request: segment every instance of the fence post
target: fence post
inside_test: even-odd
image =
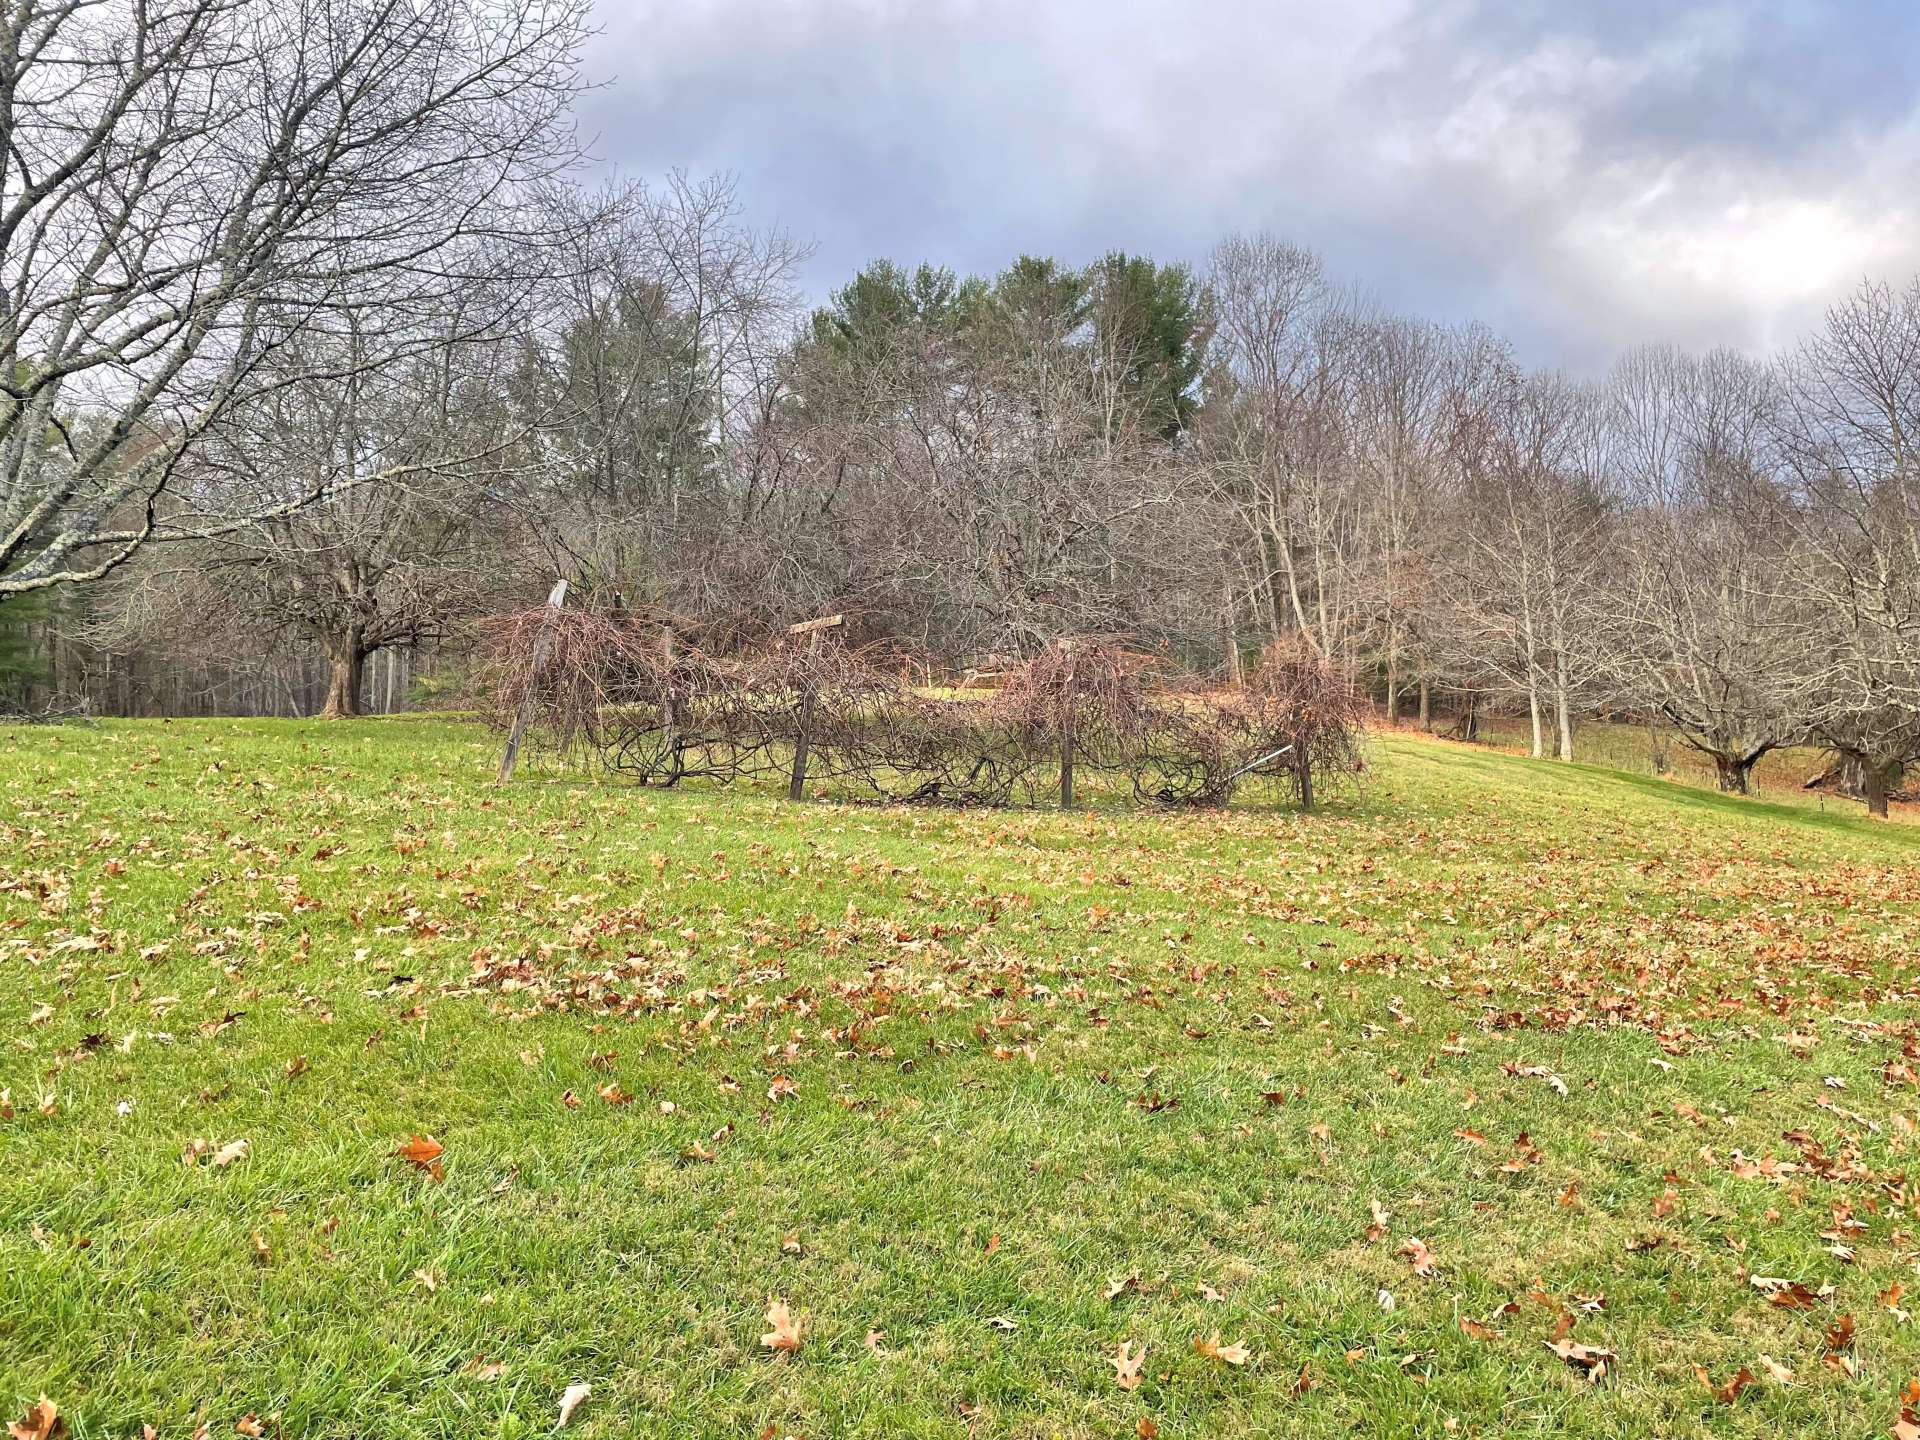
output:
[[[564,605],[570,583],[563,578],[556,582],[549,596],[547,613],[542,619],[540,631],[536,638],[522,697],[512,725],[495,783],[503,785],[510,779],[525,732],[531,723],[537,699],[537,682],[551,643],[553,622]]]
[[[1061,719],[1061,761],[1059,795],[1060,809],[1072,809],[1074,802],[1073,788],[1075,760],[1077,709],[1077,671],[1075,654],[1070,643],[1062,641],[1062,651],[1067,656]]]
[[[794,754],[789,785],[789,799],[796,802],[803,798],[816,699],[816,683],[810,667],[803,683]],[[818,655],[824,630],[842,625],[843,615],[833,615],[789,626],[789,635],[808,634],[808,655],[810,660]]]

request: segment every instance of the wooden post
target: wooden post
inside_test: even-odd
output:
[[[1060,809],[1071,809],[1074,803],[1073,788],[1075,757],[1075,743],[1077,684],[1076,663],[1071,644],[1062,643],[1062,649],[1067,658],[1067,666],[1062,704],[1061,725],[1061,761],[1059,795]]]
[[[789,799],[796,802],[803,798],[810,747],[811,732],[817,695],[813,678],[809,672],[803,684],[794,753],[789,785]],[[789,635],[807,634],[809,658],[818,655],[824,630],[842,625],[844,616],[837,614],[789,626]]]
[[[549,596],[548,610],[535,641],[524,690],[499,767],[496,783],[503,785],[510,779],[525,732],[531,723],[537,699],[537,682],[551,643],[553,621],[565,603],[570,583],[562,579],[557,581]]]

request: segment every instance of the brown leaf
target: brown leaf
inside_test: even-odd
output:
[[[1371,1221],[1365,1232],[1365,1238],[1371,1244],[1387,1236],[1390,1213],[1376,1197],[1369,1201]]]
[[[1158,1424],[1148,1416],[1141,1416],[1136,1426],[1136,1433],[1140,1440],[1155,1440],[1160,1433]]]
[[[1828,1351],[1837,1354],[1851,1347],[1855,1330],[1855,1320],[1851,1314],[1840,1314],[1824,1331],[1824,1342]]]
[[[250,1412],[238,1419],[233,1427],[236,1434],[257,1439],[265,1434],[266,1427],[256,1414]]]
[[[1542,1341],[1544,1345],[1566,1363],[1584,1372],[1589,1383],[1598,1383],[1605,1378],[1611,1364],[1617,1360],[1617,1353],[1609,1349],[1581,1344],[1564,1338],[1556,1341]]]
[[[1782,1384],[1790,1383],[1793,1378],[1793,1371],[1788,1367],[1775,1360],[1769,1355],[1763,1352],[1757,1356],[1758,1363],[1774,1382]]]
[[[1197,1353],[1236,1366],[1245,1365],[1251,1357],[1244,1344],[1240,1342],[1225,1345],[1221,1344],[1222,1334],[1216,1329],[1209,1338],[1195,1338],[1194,1347]]]
[[[1416,1237],[1409,1237],[1395,1253],[1408,1259],[1415,1274],[1425,1277],[1432,1277],[1435,1273],[1437,1261],[1424,1241]]]
[[[1726,1384],[1718,1386],[1714,1385],[1706,1368],[1697,1364],[1692,1367],[1695,1375],[1716,1402],[1724,1404],[1732,1404],[1743,1389],[1754,1382],[1755,1378],[1751,1371],[1743,1365]]]
[[[865,1348],[877,1356],[883,1356],[887,1353],[883,1347],[884,1331],[880,1329],[870,1329],[866,1334],[864,1342]]]
[[[250,1142],[244,1138],[231,1141],[213,1153],[210,1164],[215,1167],[223,1167],[247,1157],[250,1151]]]
[[[1140,1278],[1136,1272],[1131,1272],[1123,1276],[1110,1278],[1103,1292],[1103,1298],[1110,1301],[1125,1292],[1137,1290]]]
[[[1489,1341],[1501,1339],[1501,1332],[1476,1319],[1464,1315],[1459,1318],[1458,1325],[1461,1332],[1476,1340]]]
[[[770,1300],[765,1313],[765,1321],[772,1328],[760,1337],[760,1344],[767,1349],[789,1353],[796,1352],[802,1345],[800,1322],[792,1317],[785,1301],[775,1298]]]
[[[1116,1370],[1116,1384],[1123,1390],[1137,1389],[1141,1383],[1141,1372],[1147,1351],[1143,1348],[1136,1353],[1132,1350],[1132,1342],[1123,1341],[1118,1344],[1117,1355],[1107,1361]]]
[[[416,1134],[394,1150],[393,1155],[427,1174],[437,1183],[445,1178],[442,1159],[443,1148],[433,1137]]]
[[[29,1408],[21,1420],[9,1424],[8,1433],[11,1440],[55,1440],[66,1433],[67,1427],[55,1404],[43,1393],[35,1404]]]

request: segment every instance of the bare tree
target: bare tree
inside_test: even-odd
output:
[[[1781,442],[1796,490],[1794,508],[1781,512],[1796,525],[1791,576],[1796,592],[1799,652],[1787,685],[1790,703],[1820,738],[1858,769],[1871,813],[1884,815],[1903,766],[1920,760],[1920,455],[1913,446],[1920,431],[1920,279],[1901,290],[1870,282],[1827,313],[1824,324],[1793,353],[1786,367],[1786,407]]]
[[[1780,493],[1771,469],[1770,435],[1779,399],[1767,367],[1721,350],[1697,358],[1658,346],[1629,353],[1615,366],[1608,383],[1609,420],[1614,440],[1614,473],[1626,511],[1607,601],[1606,631],[1610,668],[1627,703],[1671,725],[1687,743],[1713,760],[1721,790],[1746,794],[1754,765],[1772,749],[1799,741],[1807,727],[1786,704],[1782,681],[1793,661],[1785,593],[1789,530],[1780,523]]]
[[[585,19],[584,0],[17,0],[0,14],[0,419],[0,598],[104,576],[150,542],[210,537],[332,493],[322,477],[266,498],[194,485],[188,459],[209,435],[292,385],[379,373],[450,343],[499,334],[517,324],[519,255],[536,223],[523,202],[529,185],[568,163],[575,152],[566,122]],[[357,484],[418,473],[413,460],[356,471]],[[355,315],[353,348],[298,342],[345,335],[345,315]],[[452,303],[479,292],[500,302],[486,309]]]

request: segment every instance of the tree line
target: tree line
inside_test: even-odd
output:
[[[48,653],[70,657],[60,686],[87,690],[94,665],[160,678],[188,668],[317,674],[285,700],[347,715],[365,705],[372,657],[455,655],[475,619],[529,604],[559,575],[611,610],[660,612],[715,653],[756,644],[804,616],[845,611],[855,643],[885,642],[932,673],[1008,667],[1067,634],[1112,636],[1230,680],[1268,643],[1302,642],[1369,686],[1387,713],[1471,730],[1486,711],[1526,716],[1535,753],[1574,757],[1580,723],[1601,714],[1639,719],[1711,756],[1724,789],[1741,790],[1770,749],[1813,742],[1834,751],[1876,811],[1920,749],[1920,489],[1908,437],[1920,432],[1920,285],[1867,280],[1783,354],[1638,348],[1596,379],[1525,367],[1497,334],[1387,312],[1309,251],[1264,233],[1229,237],[1193,267],[1115,251],[1081,262],[1019,255],[993,276],[876,261],[812,307],[797,280],[808,249],[780,230],[754,227],[726,178],[582,186],[570,113],[586,16],[566,0],[116,4],[24,0],[0,20],[0,115],[10,136],[0,207],[0,685],[46,693]]]

